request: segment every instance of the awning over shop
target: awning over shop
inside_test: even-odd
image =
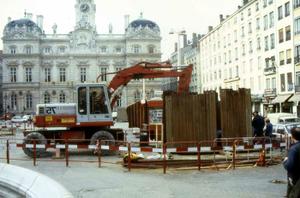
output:
[[[288,94],[284,95],[279,95],[274,99],[273,99],[271,103],[273,104],[278,103],[282,103],[286,101],[290,98],[291,98],[293,94]]]
[[[300,94],[295,94],[288,100],[292,102],[296,102],[300,101]]]

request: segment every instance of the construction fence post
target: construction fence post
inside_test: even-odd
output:
[[[128,170],[130,173],[131,169],[131,143],[128,143]]]
[[[98,166],[100,169],[101,165],[101,148],[102,140],[98,141],[100,140],[97,140],[98,148]]]
[[[33,153],[34,151],[33,160],[33,165],[36,166],[36,140],[33,140]]]
[[[200,151],[201,147],[200,149],[200,143],[197,143],[197,155],[198,167],[198,171],[202,170],[201,169],[201,154],[200,156],[201,149]]]
[[[233,145],[233,151],[232,160],[233,166],[233,170],[235,170],[236,164],[236,146],[237,140],[234,140]]]
[[[6,156],[7,164],[11,163],[10,162],[10,157],[9,144],[9,139],[7,139],[6,144]]]
[[[65,153],[66,163],[66,167],[70,166],[69,165],[69,158],[68,145],[68,139],[65,139]]]
[[[167,165],[166,158],[166,152],[167,154],[166,149],[166,143],[164,143],[163,146],[163,173],[166,174],[166,169]]]
[[[266,147],[265,143],[265,140],[267,139],[263,138],[262,147],[262,154],[263,166],[266,166],[266,150],[265,145]]]

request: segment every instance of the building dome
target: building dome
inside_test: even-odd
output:
[[[18,19],[20,20],[15,20],[11,21],[5,26],[4,31],[4,35],[5,35],[17,32],[28,33],[37,34],[41,34],[42,32],[41,28],[37,26],[38,25],[31,20],[29,19]]]
[[[128,27],[129,28],[145,28],[147,27],[151,29],[158,29],[159,31],[159,26],[154,22],[149,20],[143,19],[137,19],[139,20],[135,20],[130,23]]]

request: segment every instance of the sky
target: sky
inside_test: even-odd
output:
[[[242,0],[94,0],[96,7],[96,24],[98,33],[108,33],[108,27],[111,22],[113,29],[113,33],[119,34],[124,34],[124,15],[130,15],[130,22],[139,18],[141,11],[143,14],[143,18],[153,21],[158,24],[161,30],[162,41],[161,46],[162,56],[163,60],[167,59],[174,50],[174,44],[178,39],[177,34],[169,34],[170,31],[178,31],[185,30],[190,40],[192,33],[203,34],[207,33],[208,25],[217,26],[219,23],[219,14],[229,15],[236,11]],[[36,21],[36,15],[44,15],[44,20],[43,26],[46,34],[51,34],[53,24],[57,23],[57,33],[62,34],[66,34],[73,30],[75,25],[75,7],[76,0],[0,0],[0,36],[2,39],[2,34],[10,16],[13,20],[23,18],[25,11],[33,14],[33,21]],[[1,40],[0,45],[0,49],[4,48]]]

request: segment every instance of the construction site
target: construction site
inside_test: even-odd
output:
[[[0,143],[1,151],[0,159],[7,164],[25,164],[34,167],[44,166],[49,163],[64,167],[72,167],[84,164],[91,164],[95,167],[100,168],[114,166],[132,172],[143,170],[156,170],[164,174],[175,171],[201,171],[205,170],[214,171],[229,171],[244,168],[272,167],[281,163],[290,145],[290,137],[283,135],[279,138],[261,137],[253,137],[251,122],[252,117],[251,104],[251,94],[249,89],[232,90],[228,89],[220,89],[219,94],[215,91],[207,91],[202,94],[190,93],[188,89],[192,68],[192,64],[182,69],[175,69],[168,63],[151,63],[143,62],[119,72],[108,86],[101,84],[82,84],[77,87],[78,102],[69,104],[41,104],[37,106],[37,114],[32,123],[11,124],[2,127]],[[131,79],[140,78],[155,78],[174,77],[179,79],[177,92],[165,91],[161,98],[156,98],[146,101],[139,101],[129,106],[124,110],[119,112],[117,117],[113,118],[111,109],[117,98],[116,90],[122,85],[126,85]]]

